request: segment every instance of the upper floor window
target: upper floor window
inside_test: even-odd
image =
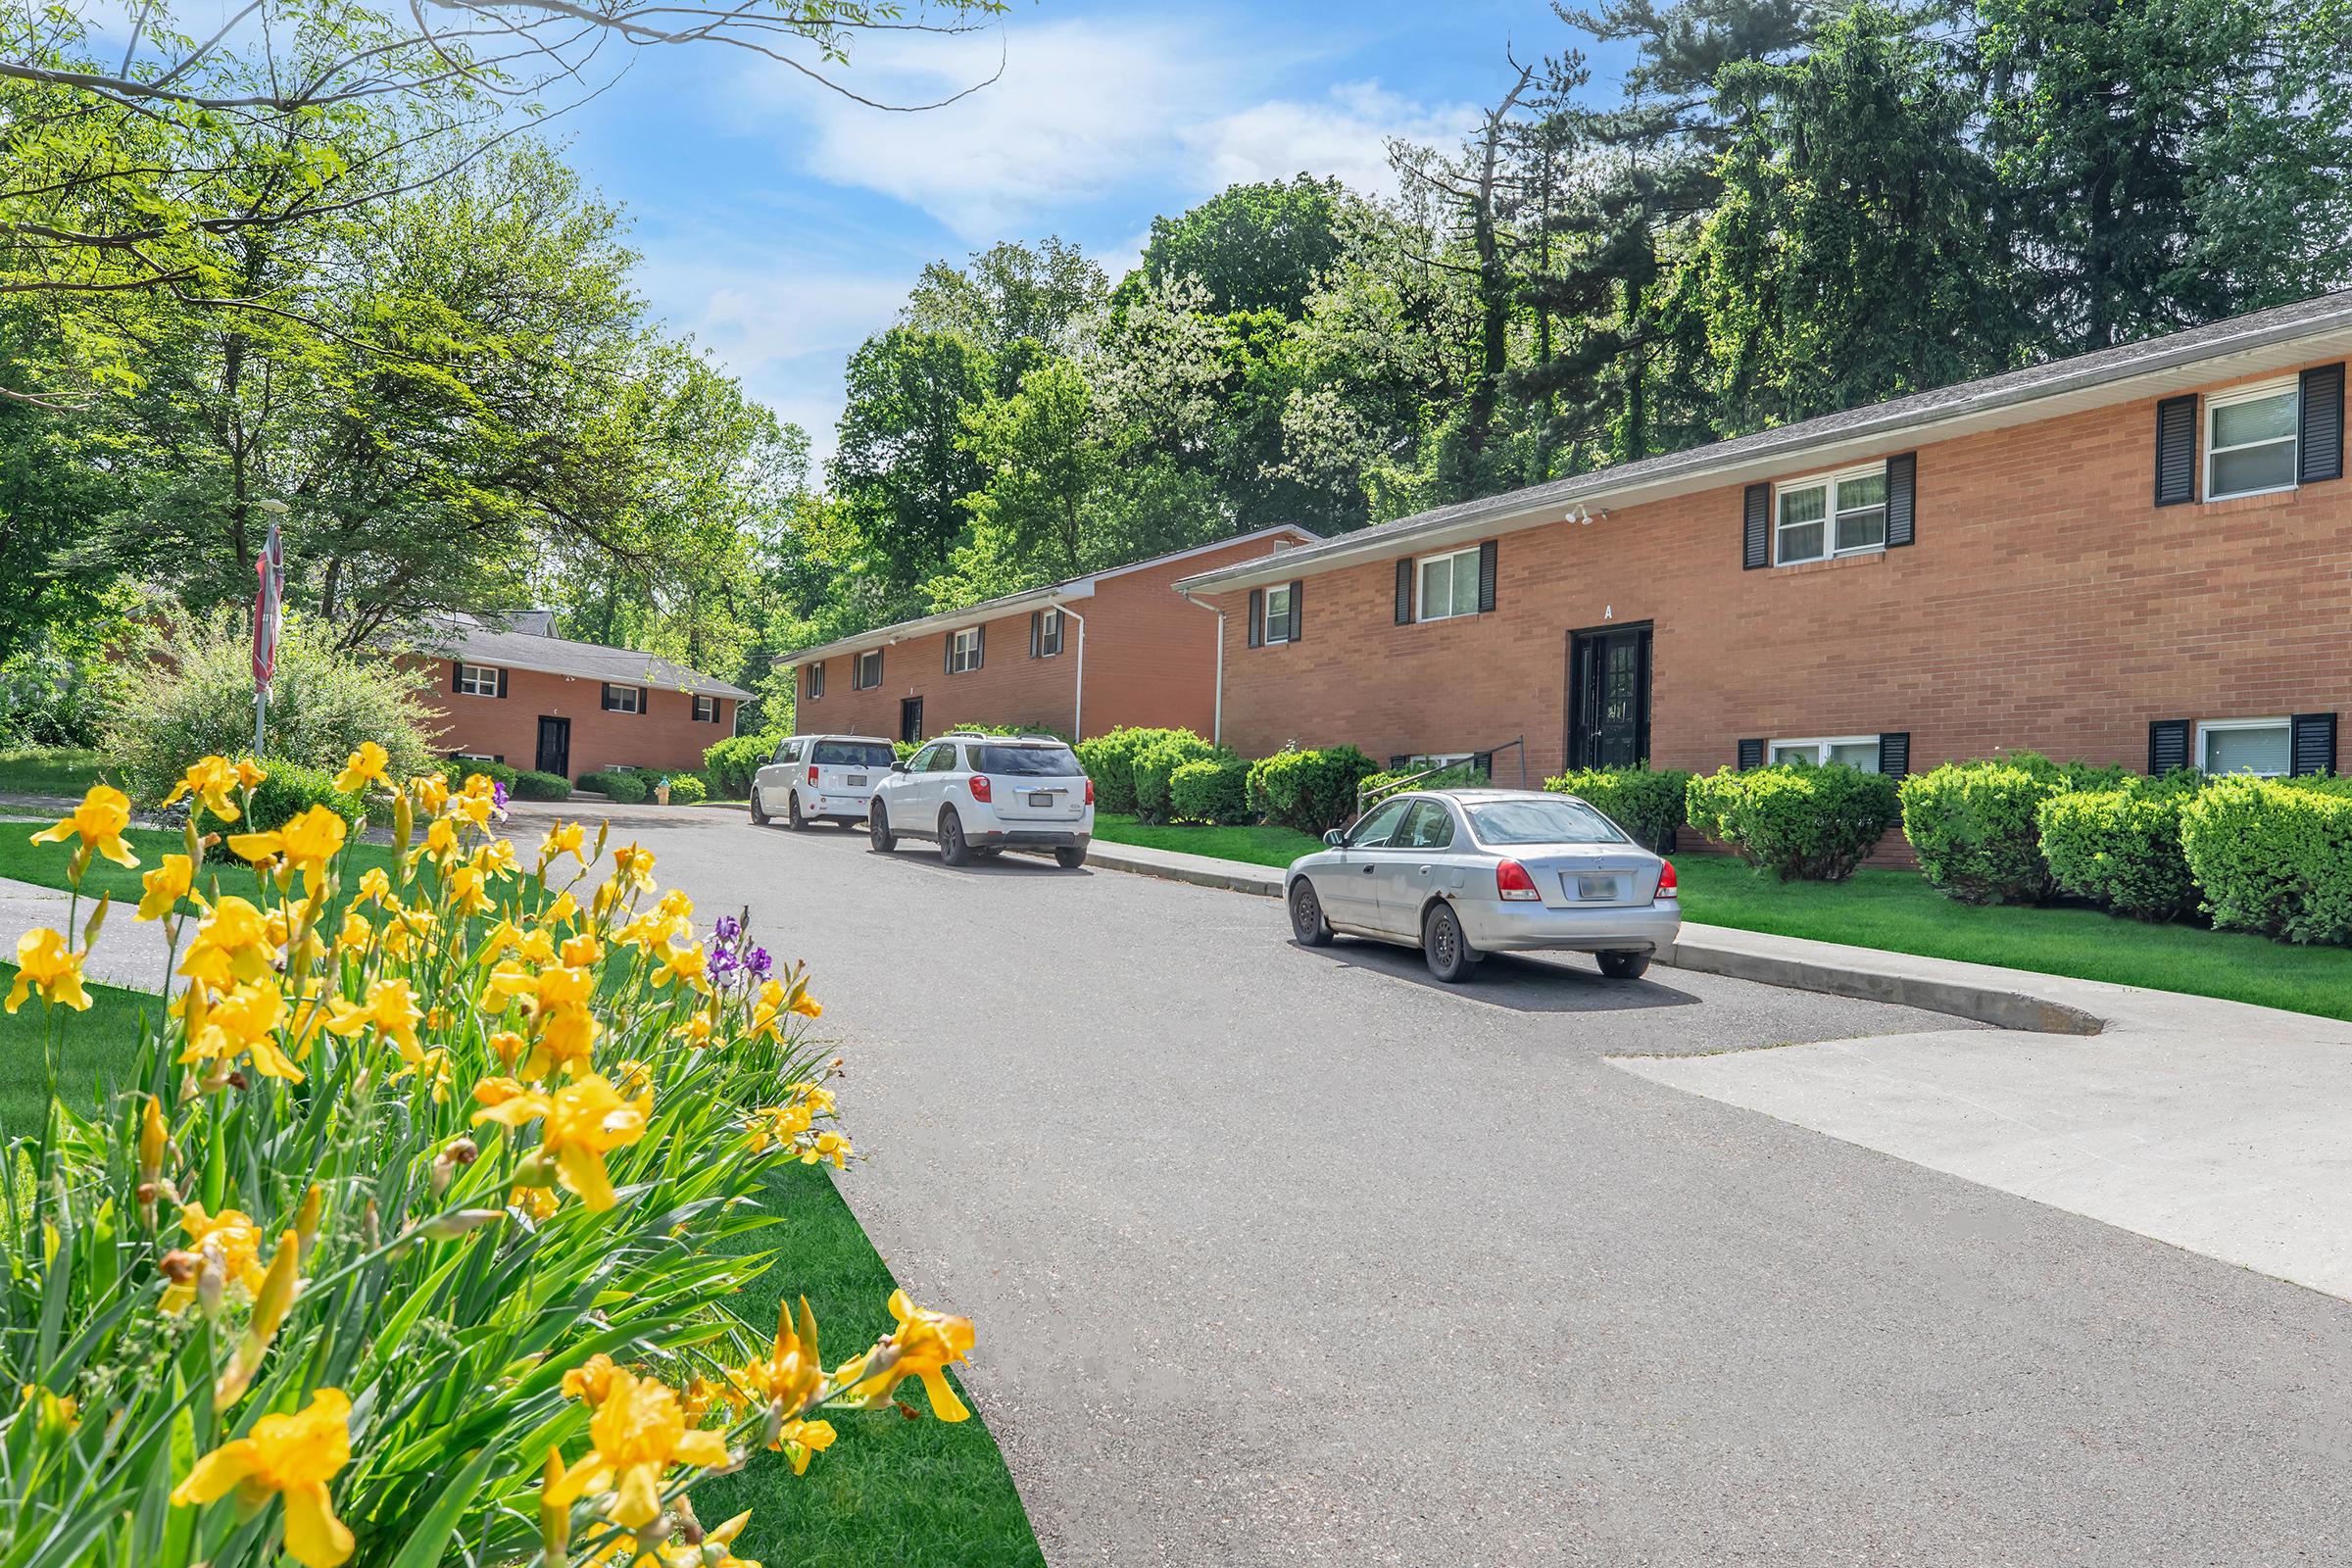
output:
[[[1265,644],[1287,643],[1290,639],[1292,590],[1288,585],[1265,590],[1262,639]]]
[[[498,667],[477,664],[458,663],[455,686],[459,694],[492,697],[498,697],[501,671]]]
[[[1063,623],[1061,612],[1056,608],[1042,612],[1039,620],[1038,643],[1039,657],[1050,657],[1059,654],[1063,645]]]
[[[715,696],[698,695],[694,697],[693,715],[696,722],[718,722],[720,718],[719,701]]]
[[[2206,498],[2213,500],[2291,489],[2297,482],[2300,395],[2297,382],[2289,380],[2217,394],[2207,402],[2207,448]]]
[[[976,626],[956,631],[952,636],[948,663],[950,673],[974,671],[981,667],[982,660],[981,630]]]
[[[1886,541],[1886,469],[1882,466],[1784,484],[1779,487],[1775,563],[1786,564],[1883,550]]]
[[[822,698],[825,690],[825,664],[820,662],[808,665],[806,677],[807,691],[806,695],[808,700],[814,701]]]
[[[1775,740],[1768,744],[1769,761],[1775,765],[1797,761],[1821,764],[1839,762],[1863,771],[1876,772],[1881,771],[1881,745],[1879,735],[1851,737]]]
[[[2287,717],[2200,721],[2196,727],[2198,768],[2209,774],[2244,773],[2267,777],[2287,776],[2292,770],[2291,723]]]
[[[604,684],[602,706],[605,711],[632,714],[642,712],[644,693],[641,688],[633,686],[619,686]]]
[[[1476,547],[1422,559],[1419,564],[1419,618],[1424,621],[1477,613],[1480,600],[1480,547]]]
[[[876,688],[881,684],[885,652],[879,648],[858,654],[854,662],[853,674],[853,686],[861,690]]]

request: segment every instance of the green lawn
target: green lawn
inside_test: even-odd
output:
[[[78,797],[101,777],[101,758],[98,752],[74,749],[47,748],[37,749],[0,750],[0,793]]]
[[[96,1104],[129,1065],[138,1043],[141,1012],[155,1013],[161,1006],[157,996],[94,985],[87,986],[94,1005],[86,1012],[67,1016],[60,1043],[58,1078],[61,1089],[74,1102]],[[52,1027],[50,1010],[36,998],[28,997],[15,1015],[0,1013],[0,1139],[37,1132],[47,1095],[44,1055]],[[0,996],[15,980],[16,966],[0,962]]]
[[[30,821],[0,821],[0,877],[65,889],[74,841],[36,845],[29,841],[40,825]],[[94,858],[81,888],[88,899],[110,892],[118,903],[139,899],[143,873],[160,863],[162,855],[184,852],[183,840],[176,834],[151,829],[129,828],[124,839],[141,863],[136,868],[122,867],[103,858]],[[344,875],[350,885],[370,866],[391,866],[393,851],[389,845],[361,843],[351,846]],[[217,874],[223,892],[249,892],[250,872],[239,863],[207,865],[198,877],[200,888],[206,876]]]
[[[1676,857],[1686,913],[1695,922],[2228,999],[2352,1020],[2352,950],[2294,947],[2240,933],[2219,933],[2193,925],[2148,925],[2082,908],[1965,906],[1944,897],[1914,872],[1860,870],[1847,883],[1779,882],[1722,855],[1689,854]],[[1098,838],[1280,867],[1318,844],[1306,834],[1271,827],[1217,828],[1139,824],[1131,816],[1098,813]]]

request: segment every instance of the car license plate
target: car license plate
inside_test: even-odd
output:
[[[864,775],[852,774],[847,776],[846,782],[848,787],[862,787],[866,785],[868,778]]]
[[[1589,901],[1613,899],[1616,895],[1616,878],[1612,875],[1580,874],[1577,879],[1577,892],[1579,899]]]
[[[1031,792],[1029,796],[1029,804],[1034,808],[1044,808],[1053,807],[1054,800],[1054,795],[1051,792]]]

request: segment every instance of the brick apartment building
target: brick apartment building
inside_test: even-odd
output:
[[[1216,721],[1219,616],[1172,591],[1173,579],[1192,571],[1254,564],[1318,539],[1308,530],[1282,525],[866,632],[784,656],[777,662],[796,671],[795,732],[856,734],[902,740],[918,740],[957,723],[1021,724],[1086,739],[1122,725],[1189,727],[1206,734]]]
[[[1571,764],[1655,763],[1703,771],[1797,756],[1834,758],[1894,773],[2017,747],[2138,767],[2304,772],[2335,768],[2337,714],[2352,704],[2352,485],[2344,481],[2344,369],[2352,348],[2352,292],[2339,294],[1407,517],[1266,559],[1198,566],[1173,586],[1223,611],[1221,739],[1251,757],[1283,745],[1352,742],[1383,760],[1494,753],[1497,782],[1518,782],[1512,741],[1521,737],[1530,783]]]
[[[440,749],[451,755],[490,760],[571,778],[611,765],[685,770],[702,768],[705,749],[734,733],[739,704],[750,692],[649,654],[555,637],[549,611],[519,611],[497,615],[458,615],[435,624],[425,637],[436,681],[428,694],[441,719]]]

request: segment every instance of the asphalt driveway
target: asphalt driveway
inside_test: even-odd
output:
[[[841,1187],[910,1292],[974,1317],[981,1337],[968,1382],[999,1439],[1054,1563],[2227,1564],[2341,1561],[2351,1555],[2352,1306],[1607,1066],[1605,1055],[1706,1053],[1935,1028],[1951,1019],[1660,968],[1642,983],[1603,982],[1585,960],[1495,960],[1472,989],[1438,987],[1412,955],[1351,945],[1298,949],[1274,901],[1024,860],[951,871],[925,847],[878,858],[852,832],[762,829],[716,810],[612,809],[710,915],[745,906],[768,947],[807,959],[851,1067],[843,1110],[863,1155]]]

